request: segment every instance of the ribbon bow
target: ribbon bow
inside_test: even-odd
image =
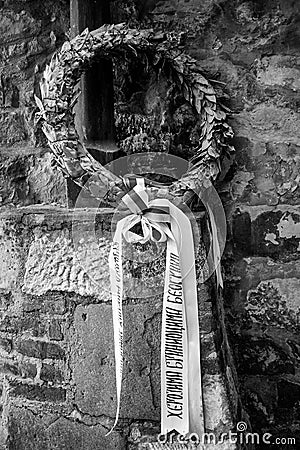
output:
[[[166,434],[174,429],[184,436],[191,431],[201,436],[204,431],[200,359],[200,348],[194,247],[192,229],[189,219],[182,211],[167,199],[157,199],[150,201],[143,178],[136,178],[136,186],[122,198],[122,202],[131,213],[118,221],[109,258],[113,316],[116,375],[117,409],[114,425],[108,434],[112,432],[116,425],[119,417],[123,364],[123,316],[122,309],[123,287],[122,254],[122,236],[129,243],[144,243],[150,240],[157,242],[167,242],[165,279],[163,303],[161,347],[161,433]],[[141,225],[142,235],[135,233],[134,226]]]

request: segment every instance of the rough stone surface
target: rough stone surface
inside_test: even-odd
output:
[[[72,247],[71,234],[68,229],[48,233],[42,236],[36,237],[29,250],[24,281],[24,291],[31,294],[39,295],[51,291],[58,291],[75,292],[81,295],[94,295],[99,296],[104,300],[109,298],[109,292],[107,288],[109,281],[108,260],[108,256],[110,248],[110,241],[104,237],[100,239],[99,246],[88,238],[87,242],[83,242],[77,251]]]
[[[286,255],[299,254],[300,248],[300,215],[299,208],[286,205],[281,205],[275,208],[258,206],[254,207],[241,207],[233,213],[233,238],[236,250],[245,255],[262,255],[271,256],[276,259],[279,255],[282,259]]]
[[[12,408],[8,425],[10,434],[9,447],[12,450],[34,450],[38,449],[49,450],[100,450],[105,449],[110,450],[125,449],[125,439],[118,433],[114,431],[110,437],[105,437],[107,430],[100,425],[89,427],[65,418],[50,413],[39,415],[38,418],[30,411],[22,408]]]
[[[0,371],[6,378],[5,394],[9,400],[8,405],[19,405],[23,402],[39,414],[50,411],[61,417],[74,418],[84,425],[110,427],[116,410],[115,368],[113,346],[112,316],[109,292],[99,293],[97,289],[90,291],[79,286],[86,286],[78,275],[65,276],[63,268],[68,268],[71,274],[76,263],[70,237],[70,226],[72,222],[86,230],[89,222],[96,226],[96,236],[100,243],[104,240],[106,256],[112,240],[108,232],[112,213],[105,210],[95,215],[90,211],[70,211],[59,208],[36,209],[31,207],[2,213],[3,227],[18,237],[20,269],[15,275],[13,293],[3,296],[2,307],[3,318],[0,323],[2,356]],[[125,346],[120,428],[125,434],[131,419],[158,425],[160,418],[160,345],[162,296],[157,288],[156,295],[149,296],[148,289],[142,299],[129,294],[124,300]],[[235,414],[230,405],[239,401],[234,381],[227,379],[227,372],[222,373],[222,364],[231,364],[225,350],[225,331],[220,329],[217,318],[222,308],[221,297],[216,297],[219,303],[215,306],[212,300],[209,285],[200,284],[198,290],[201,333],[204,406],[207,419],[207,429],[220,433],[233,427]],[[92,252],[96,245],[82,238],[81,245],[85,249],[83,255],[91,255],[95,258],[94,269],[96,273],[100,259]],[[153,278],[154,270],[141,271],[141,279],[137,278],[136,285],[139,289]],[[12,441],[20,437],[30,422],[30,418],[19,431],[15,428],[16,437],[11,437]],[[147,427],[141,426],[141,433],[145,443],[148,439]],[[38,429],[37,439],[46,440],[43,429]],[[119,441],[111,440],[109,445],[121,445]],[[63,436],[54,438],[63,445]],[[108,275],[107,265],[103,265],[102,270]],[[7,416],[9,421],[11,416],[7,405]],[[89,259],[86,267],[92,267]],[[26,240],[26,246],[19,247]],[[77,436],[75,427],[72,432]]]
[[[1,266],[0,279],[0,288],[5,291],[8,292],[16,286],[17,281],[20,270],[20,255],[19,240],[17,236],[13,236],[11,232],[8,231],[8,227],[4,225],[4,229],[2,226],[0,229],[0,249],[2,262]]]
[[[115,379],[112,320],[111,306],[106,305],[90,305],[86,307],[78,306],[75,313],[74,327],[77,334],[76,338],[77,346],[74,352],[72,368],[76,385],[76,403],[81,411],[93,415],[103,414],[113,417],[116,410]],[[157,372],[157,368],[153,368],[152,353],[153,349],[143,337],[147,323],[154,319],[161,311],[160,302],[151,302],[141,305],[124,305],[125,340],[124,373],[122,395],[121,417],[138,417],[142,419],[159,419],[159,404],[160,380]]]

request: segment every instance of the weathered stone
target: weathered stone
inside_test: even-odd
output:
[[[47,382],[60,382],[64,379],[63,378],[61,371],[55,367],[51,365],[47,364],[43,364],[41,370],[40,375],[40,379]]]
[[[2,150],[0,159],[2,171],[0,177],[0,200],[2,205],[8,204],[23,205],[42,203],[67,205],[65,178],[56,170],[52,167],[53,157],[48,151],[39,151],[33,148],[28,148],[27,154],[20,154],[15,150]]]
[[[66,180],[58,170],[57,168],[53,168],[53,156],[48,152],[40,156],[36,156],[32,162],[28,174],[28,178],[27,180],[29,188],[29,194],[31,198],[31,203],[42,203],[51,204],[56,203],[67,207]]]
[[[73,292],[83,295],[93,295],[107,301],[110,296],[108,288],[109,284],[108,257],[110,246],[110,241],[104,237],[99,239],[99,246],[92,240],[90,235],[86,242],[84,242],[84,230],[82,230],[82,243],[75,251],[72,245],[71,236],[67,228],[63,230],[45,234],[41,237],[36,237],[29,250],[24,281],[24,291],[31,294],[40,295],[50,291],[56,291]]]
[[[19,369],[22,377],[25,378],[29,378],[33,379],[36,377],[37,373],[37,369],[35,365],[29,362],[21,361],[23,362],[19,362]]]
[[[5,374],[14,375],[14,376],[19,375],[18,364],[12,361],[8,361],[6,362],[1,362],[0,365],[0,372]]]
[[[300,285],[300,279],[296,278],[280,279],[282,278],[274,278],[276,279],[266,280],[259,283],[257,289],[248,291],[247,300],[245,304],[245,308],[248,313],[248,317],[255,322],[263,325],[276,326],[294,331],[297,333],[300,329],[299,303],[298,296]]]
[[[280,261],[275,261],[269,257],[250,257],[248,258],[244,258],[235,264],[233,273],[235,278],[234,280],[236,287],[241,293],[244,300],[246,298],[248,290],[256,288],[260,282],[278,278],[283,279],[289,279],[300,278],[300,261],[299,259],[284,262]]]
[[[297,66],[298,60],[297,58],[283,55],[274,55],[269,57],[264,57],[257,62],[257,79],[263,84],[267,86],[282,86],[290,89],[294,91],[300,89],[299,76],[300,78],[300,72]]]
[[[296,406],[299,410],[299,406],[300,386],[300,381],[297,377],[292,377],[288,378],[286,377],[281,380],[278,384],[278,404],[279,408],[286,408],[290,409]]]
[[[10,387],[10,395],[14,397],[24,397],[30,400],[34,400],[42,402],[64,402],[66,398],[66,391],[61,388],[57,388],[47,387],[35,385],[23,384],[15,382],[11,382]]]
[[[13,231],[9,232],[6,227],[6,225],[11,226],[8,221],[7,225],[4,221],[4,223],[0,223],[0,253],[2,257],[1,271],[0,276],[0,288],[7,291],[16,287],[17,281],[19,274],[20,270],[21,258],[21,253],[18,238]]]
[[[14,332],[17,328],[20,332],[25,330],[35,337],[41,337],[45,335],[46,324],[38,317],[34,314],[27,314],[29,315],[12,316],[6,315],[0,323],[0,330],[8,332]]]
[[[65,353],[63,349],[56,344],[42,341],[28,340],[24,340],[19,342],[16,348],[19,353],[32,357],[43,359],[49,358],[52,359],[62,359],[65,357]]]
[[[1,336],[0,341],[0,349],[6,353],[10,353],[12,349],[12,341],[11,339],[3,338]]]
[[[205,375],[203,378],[203,392],[204,402],[205,424],[207,430],[221,432],[233,428],[232,417],[229,407],[227,397],[226,385],[224,377],[219,374]]]
[[[245,377],[243,385],[243,400],[252,418],[253,429],[260,429],[261,427],[273,422],[278,402],[277,382],[275,381],[263,376],[251,376],[249,373],[249,376]]]
[[[49,326],[49,336],[51,340],[58,340],[58,341],[62,340],[64,336],[63,335],[61,327],[61,321],[58,319],[52,319]]]
[[[233,217],[233,236],[236,249],[244,255],[247,256],[255,255],[276,256],[299,252],[300,246],[300,218],[298,208],[285,205],[274,208],[262,207],[244,207],[237,210]]]
[[[106,437],[107,432],[107,428],[100,425],[96,425],[92,427],[88,427],[81,424],[77,424],[61,417],[59,420],[51,425],[47,431],[47,435],[49,436],[49,450],[59,449],[63,448],[75,450],[93,450],[98,448],[101,449],[109,450],[126,449],[126,439],[124,435],[116,432],[114,432],[109,436]]]
[[[0,112],[0,120],[2,124],[0,136],[0,144],[12,145],[26,140],[28,136],[27,133],[26,126],[22,112],[16,111],[12,112]]]
[[[96,450],[101,449],[110,450],[125,449],[125,437],[115,431],[108,437],[104,437],[108,430],[99,424],[90,427],[83,424],[65,418],[61,418],[56,414],[46,413],[39,415],[38,421],[36,414],[25,408],[18,408],[12,407],[10,410],[8,428],[10,450],[34,450],[38,449],[42,450]]]
[[[112,318],[111,305],[104,305],[77,306],[75,313],[75,320],[74,324],[75,330],[71,364],[73,375],[73,379],[77,386],[76,395],[76,403],[81,411],[93,415],[105,414],[112,417],[115,415],[116,401]],[[149,302],[139,305],[128,305],[124,306],[125,337],[124,342],[124,369],[121,406],[121,417],[136,417],[147,419],[152,418],[157,420],[159,416],[159,395],[154,394],[160,392],[159,377],[155,376],[157,368],[153,367],[152,354],[153,350],[152,345],[142,336],[145,332],[147,323],[152,321],[161,311],[160,303]],[[159,349],[159,334],[156,338],[158,344],[156,348]]]
[[[47,293],[47,296],[38,296],[26,295],[24,300],[22,306],[23,311],[28,312],[35,312],[55,314],[62,315],[66,312],[66,302],[68,295],[63,294],[55,292],[51,293]]]
[[[249,375],[264,374],[272,375],[289,373],[294,375],[295,371],[295,366],[293,360],[278,346],[273,342],[266,338],[244,338],[239,339],[238,364],[238,372]]]

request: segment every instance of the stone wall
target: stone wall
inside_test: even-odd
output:
[[[1,254],[3,259],[0,280],[1,299],[0,348],[0,363],[2,398],[2,409],[0,435],[0,448],[12,450],[62,449],[75,450],[113,449],[148,450],[151,442],[155,445],[159,433],[160,409],[160,341],[163,277],[155,278],[153,270],[143,270],[136,264],[125,276],[136,276],[135,283],[149,286],[149,294],[137,299],[130,297],[132,282],[130,277],[124,307],[125,343],[123,388],[120,420],[117,429],[108,437],[104,436],[112,426],[116,409],[115,366],[114,362],[112,316],[109,286],[108,256],[111,243],[111,211],[103,210],[95,214],[93,210],[67,210],[63,208],[32,206],[2,212],[0,219]],[[218,435],[230,430],[242,412],[236,389],[235,375],[225,331],[219,324],[223,322],[221,298],[211,293],[212,285],[199,283],[198,291],[201,329],[203,390],[206,431]],[[80,245],[74,248],[71,230],[80,230]],[[89,223],[96,223],[97,246],[90,236]],[[236,448],[222,444],[219,448]],[[140,270],[142,275],[135,275]]]
[[[222,102],[231,109],[231,124],[235,132],[234,145],[236,149],[235,161],[223,161],[223,173],[217,184],[228,217],[228,239],[223,261],[226,283],[224,295],[227,327],[238,373],[243,403],[250,417],[254,431],[271,433],[275,436],[299,437],[299,354],[299,276],[300,225],[299,210],[299,165],[300,135],[299,91],[300,3],[290,0],[260,1],[227,0],[187,1],[158,1],[137,1],[139,18],[156,28],[185,32],[185,49],[198,60],[207,78],[224,83]]]
[[[300,38],[299,31],[300,5],[296,1],[214,1],[198,2],[192,1],[155,2],[147,18],[164,26],[187,32],[186,46],[191,55],[197,58],[209,78],[216,79],[225,83],[224,103],[232,109],[232,124],[235,134],[236,159],[233,165],[224,164],[224,176],[219,180],[218,189],[222,196],[227,214],[229,231],[227,248],[223,260],[226,277],[225,299],[227,326],[238,372],[243,403],[250,416],[254,431],[271,433],[275,436],[289,436],[299,438],[299,261],[299,148],[300,144],[299,127],[299,56]]]

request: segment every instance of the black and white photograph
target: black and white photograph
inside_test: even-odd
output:
[[[0,450],[300,450],[300,0],[42,0],[0,0]]]

